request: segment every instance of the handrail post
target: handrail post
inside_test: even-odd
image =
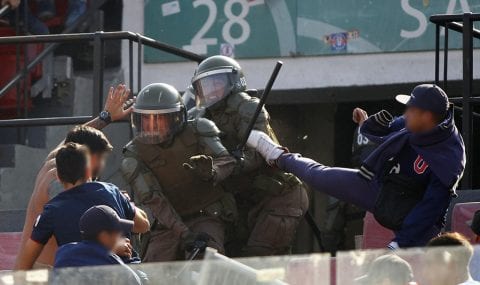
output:
[[[142,55],[142,40],[141,35],[137,33],[137,42],[138,46],[137,57],[137,77],[138,75],[137,82],[137,94],[139,93],[142,87],[142,60],[143,62]]]
[[[23,117],[26,118],[28,117],[28,73],[28,44],[23,44],[23,55],[24,65],[22,70],[23,74],[23,105],[24,103]],[[23,13],[24,31],[27,32],[29,31],[28,16],[28,4],[24,2],[23,9]],[[26,137],[23,134],[24,138]]]
[[[127,41],[129,42],[129,88],[133,94],[134,87],[134,83],[133,64],[133,41],[131,40]]]
[[[21,85],[19,81],[15,83],[16,99],[16,114],[18,119],[21,115],[21,93],[20,95]],[[15,9],[15,35],[18,36],[20,31],[20,25],[19,27],[20,20],[20,16],[19,9]],[[20,46],[21,45],[17,44],[15,45],[16,51],[16,60],[15,58],[16,66],[16,73],[18,74],[20,71]],[[23,135],[24,131],[22,128],[21,130],[17,129],[16,133],[17,137],[17,142],[18,144],[22,144],[23,140]]]
[[[93,56],[93,102],[92,111],[94,115],[100,112],[103,104],[103,84],[104,80],[103,76],[104,68],[104,42],[101,36],[103,33],[103,31],[96,31],[93,43],[94,47]]]
[[[443,87],[444,91],[448,94],[447,89],[448,69],[448,59],[449,39],[449,25],[447,22],[445,25],[444,48],[444,61],[443,80]]]
[[[440,43],[440,25],[438,24],[436,24],[435,39],[435,84],[438,85],[439,85],[439,68],[440,70],[439,63]]]
[[[472,36],[473,28],[473,23],[471,17],[471,13],[464,13],[463,18],[463,50],[462,48],[463,56],[463,105],[462,128],[462,134],[464,139],[466,156],[469,160],[466,164],[464,174],[461,185],[463,189],[471,189],[472,185],[472,163],[473,159],[471,145],[472,147],[472,119],[470,99],[472,92],[473,66],[473,40]]]

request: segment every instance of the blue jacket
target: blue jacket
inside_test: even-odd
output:
[[[407,144],[424,159],[429,166],[431,173],[423,199],[410,213],[405,219],[401,230],[397,232],[394,240],[402,247],[411,246],[421,246],[426,244],[430,238],[439,233],[444,224],[446,212],[459,180],[462,176],[466,160],[464,146],[462,138],[454,124],[453,113],[450,111],[446,119],[433,130],[423,134],[412,134],[404,128],[405,122],[403,117],[397,118],[392,121],[383,122],[372,116],[362,124],[361,132],[371,140],[380,144],[377,148],[364,162],[360,170],[361,174],[368,179],[381,181],[385,172],[386,162],[400,153]]]
[[[115,267],[111,267],[102,269],[97,267],[97,270],[90,270],[88,275],[84,279],[85,282],[92,280],[94,280],[98,283],[105,283],[118,284],[140,285],[142,283],[138,275],[129,267],[123,262],[121,258],[97,242],[83,240],[85,241],[68,243],[62,246],[58,249],[56,254],[54,268],[94,266],[111,265],[118,265]],[[57,270],[56,274],[59,279],[63,279],[65,282],[66,276],[62,276],[62,274],[69,274],[69,271],[62,272]]]
[[[379,145],[375,151],[365,160],[361,168],[363,174],[372,178],[383,175],[384,166],[387,160],[397,155],[407,143],[428,163],[433,172],[439,179],[442,184],[454,193],[457,185],[463,174],[466,162],[465,149],[463,140],[454,123],[453,112],[449,111],[446,119],[430,132],[419,134],[413,134],[405,129],[405,121],[403,116],[390,121],[377,120],[376,116],[372,116],[364,122],[361,128],[361,133],[371,140]]]

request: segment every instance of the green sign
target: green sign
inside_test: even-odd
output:
[[[328,55],[343,53],[367,53],[430,50],[434,48],[434,25],[429,22],[429,16],[434,14],[461,13],[465,11],[480,12],[480,4],[473,5],[473,0],[443,0],[439,1],[427,0],[264,0],[151,0],[145,2],[145,34],[150,37],[203,55],[222,54],[239,58],[252,58],[290,56]],[[181,60],[179,58],[147,48],[145,52],[145,62],[150,63]],[[453,49],[461,46],[461,36],[452,34],[449,43]]]

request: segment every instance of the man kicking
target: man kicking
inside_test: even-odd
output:
[[[373,213],[379,223],[395,232],[395,237],[387,247],[393,249],[404,247],[423,246],[433,237],[438,235],[444,224],[446,212],[457,185],[462,176],[466,160],[463,140],[454,124],[453,111],[449,104],[447,94],[437,85],[425,84],[415,87],[410,95],[397,95],[396,100],[406,105],[404,116],[393,118],[385,109],[368,118],[361,127],[361,133],[380,146],[363,162],[359,170],[326,166],[298,154],[290,153],[284,148],[275,143],[264,133],[254,130],[248,140],[248,145],[257,149],[269,164],[296,175],[316,190],[354,204]]]

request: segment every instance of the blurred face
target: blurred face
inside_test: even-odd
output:
[[[185,111],[183,107],[178,110],[168,113],[148,114],[134,113],[132,117],[132,121],[134,128],[136,139],[145,144],[159,144],[171,140],[177,132],[181,131],[185,122]]]
[[[117,243],[120,242],[121,238],[122,238],[122,234],[121,232],[103,231],[98,235],[97,240],[98,242],[107,248],[107,249],[112,250],[116,247]]]
[[[416,107],[411,106],[406,109],[404,114],[406,125],[407,130],[413,133],[417,133],[426,132],[430,130],[437,125],[433,113]]]
[[[169,122],[162,116],[156,115],[150,114],[152,115],[143,115],[142,118],[142,127],[144,132],[149,133],[154,133],[159,132],[157,133],[163,134],[167,133],[169,130]]]
[[[97,154],[92,154],[90,157],[90,165],[91,173],[93,178],[98,178],[101,174],[105,166],[108,155],[107,153],[99,153]]]
[[[197,107],[205,107],[207,108],[222,100],[227,94],[226,93],[228,92],[227,87],[229,83],[229,78],[227,74],[216,74],[197,80],[193,85],[195,89]]]

